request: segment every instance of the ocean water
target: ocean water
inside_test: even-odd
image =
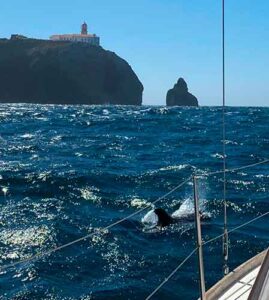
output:
[[[27,258],[37,253],[46,251],[91,233],[96,232],[91,238],[36,260],[0,271],[0,299],[145,299],[159,284],[195,247],[195,231],[193,222],[174,224],[162,230],[147,231],[141,224],[141,220],[148,210],[135,216],[108,230],[102,228],[146,206],[167,192],[195,172],[214,171],[222,169],[222,151],[221,108],[212,107],[190,108],[103,106],[74,106],[8,105],[0,104],[0,254],[1,266]],[[269,157],[269,108],[227,108],[227,167],[232,168],[260,161]],[[229,229],[237,226],[269,210],[268,193],[269,173],[268,164],[227,174],[228,219]],[[230,235],[230,257],[229,264],[231,269],[268,247],[268,216]],[[204,241],[222,233],[223,212],[222,189],[222,174],[199,179],[199,193],[202,209],[212,215],[212,220],[202,223],[202,233]],[[152,299],[197,299],[199,293],[197,259],[195,254]],[[204,247],[206,286],[211,287],[222,275],[222,252],[221,239]],[[192,209],[193,198],[192,183],[189,182],[157,205],[172,213],[184,203]]]

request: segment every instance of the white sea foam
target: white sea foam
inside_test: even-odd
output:
[[[1,231],[0,242],[8,248],[5,252],[4,248],[1,256],[2,260],[24,258],[32,254],[26,254],[31,247],[38,247],[46,245],[54,239],[54,235],[50,229],[45,224],[40,226],[35,226],[27,228],[21,229],[8,229]]]
[[[141,209],[139,208],[150,207],[154,207],[154,205],[151,205],[153,204],[149,202],[144,199],[134,198],[133,198],[130,203],[131,206],[134,207],[138,208]]]
[[[9,189],[7,188],[9,187],[4,186],[6,187],[2,187],[2,191],[5,197],[7,194]]]
[[[82,198],[88,201],[90,201],[97,204],[101,203],[101,198],[94,194],[93,188],[89,187],[84,187],[86,188],[80,189],[81,195]]]
[[[240,189],[242,186],[247,187],[255,184],[254,183],[253,181],[234,180],[230,180],[229,182],[235,185],[235,189]]]
[[[48,121],[49,119],[45,117],[37,117],[34,119],[38,120],[43,121]]]
[[[10,114],[12,113],[8,112],[1,111],[0,113],[0,117],[7,117],[12,115]]]
[[[162,171],[179,170],[181,170],[186,168],[190,166],[191,165],[185,164],[181,164],[179,165],[174,165],[160,168],[159,170]]]
[[[230,145],[228,144],[234,145],[238,145],[238,142],[230,140],[226,140],[225,143],[225,144]]]
[[[24,134],[19,137],[26,139],[30,139],[34,137],[34,134],[26,133]]]
[[[58,136],[54,136],[51,140],[52,145],[53,143],[57,143],[62,140],[63,137],[60,135],[56,135]]]
[[[269,178],[269,175],[262,174],[258,174],[254,176],[257,178]]]
[[[221,159],[223,159],[223,155],[219,153],[214,153],[216,154],[212,154],[211,157]]]
[[[39,173],[38,177],[37,178],[45,182],[48,178],[51,173],[51,171],[47,171]]]
[[[162,114],[167,114],[169,112],[169,108],[165,107],[161,107],[160,109],[159,107],[159,113]]]
[[[232,202],[228,202],[228,207],[231,207],[233,211],[237,212],[241,212],[242,210],[242,208],[237,205],[237,204]]]
[[[107,109],[103,109],[103,115],[109,115],[110,113]]]

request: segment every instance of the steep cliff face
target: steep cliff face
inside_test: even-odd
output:
[[[166,102],[167,106],[198,106],[198,101],[196,97],[190,93],[188,92],[188,88],[187,84],[183,78],[179,78],[177,82],[172,89],[170,89],[167,93]]]
[[[111,104],[142,105],[142,100],[143,86],[134,72],[127,62],[112,52],[107,51],[102,48],[81,43],[59,42],[29,39],[25,40],[2,40],[0,42],[0,102],[18,102],[52,104]]]

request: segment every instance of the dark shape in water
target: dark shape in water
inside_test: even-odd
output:
[[[154,211],[158,217],[158,223],[157,225],[161,227],[164,227],[170,225],[172,222],[173,224],[173,219],[165,210],[161,208],[158,208],[154,210]]]
[[[196,97],[190,93],[188,92],[188,88],[187,84],[183,78],[179,78],[177,82],[172,89],[171,89],[167,92],[166,101],[167,106],[198,106],[198,101]]]
[[[194,213],[190,213],[187,215],[181,216],[180,218],[176,218],[169,215],[165,210],[161,208],[158,208],[154,210],[154,211],[158,218],[158,221],[157,226],[164,227],[177,222],[182,221],[186,221],[186,222],[190,221],[194,221],[195,217]],[[201,220],[209,220],[211,219],[211,215],[207,213],[204,213],[200,211],[200,216]]]

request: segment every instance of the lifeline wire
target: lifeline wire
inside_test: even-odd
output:
[[[74,244],[78,243],[87,239],[95,235],[100,234],[95,232],[94,232],[75,240],[63,245],[54,248],[44,252],[35,254],[35,255],[16,262],[5,265],[0,267],[0,270],[4,270],[6,269],[20,264],[29,262],[33,260],[38,259],[65,248]],[[115,222],[101,229],[100,231],[109,229],[136,215],[149,208],[150,207],[145,207],[131,214],[126,217]],[[159,202],[177,190],[191,180],[193,175],[189,177],[184,181],[164,195],[160,197],[150,204],[155,204]],[[264,164],[269,162],[269,159],[266,159],[266,160],[252,164],[247,165],[240,167],[231,169],[227,169],[226,172],[231,172],[249,168],[259,165]],[[223,171],[217,171],[215,172],[200,174],[195,175],[198,177],[203,177],[211,175],[223,173]],[[219,237],[220,237],[224,235],[220,235]]]
[[[172,277],[185,263],[185,262],[189,260],[193,254],[197,251],[198,248],[196,248],[176,267],[169,275],[169,276],[164,279],[161,283],[145,300],[150,300],[162,287],[164,285],[169,281]],[[228,234],[232,233],[237,230],[262,218],[269,214],[269,211],[265,213],[240,225],[228,231]],[[203,246],[208,244],[224,236],[224,233],[221,234],[209,240],[202,243]]]
[[[269,215],[269,211],[265,213],[242,224],[228,231],[228,233],[232,233],[237,230],[258,220],[259,219],[260,219],[266,216],[267,215]],[[207,245],[207,244],[212,242],[222,237],[223,237],[224,234],[221,234],[209,240],[202,243],[202,245]]]
[[[234,172],[250,168],[260,165],[264,164],[269,163],[269,159],[265,159],[265,160],[255,163],[247,165],[240,167],[228,169],[225,170],[226,174],[228,172]],[[196,173],[196,177],[206,177],[208,176],[220,174],[224,172],[224,170],[220,170],[218,171],[208,172],[197,174]]]
[[[188,261],[197,250],[197,248],[195,248],[179,265],[170,273],[168,277],[166,277],[158,287],[144,300],[148,300],[150,299],[160,290],[162,286],[168,282],[177,271]]]
[[[94,232],[75,240],[68,243],[41,253],[38,253],[31,257],[12,263],[0,267],[0,270],[4,270],[11,267],[24,263],[26,263],[39,258],[43,257],[60,250],[72,245],[78,243],[98,234],[98,233]],[[106,227],[105,227],[100,230],[106,230],[111,228],[136,215],[149,208],[150,207],[145,207],[131,214],[124,218],[119,220],[116,222],[111,224]],[[192,179],[192,175],[184,181],[164,195],[159,198],[150,204],[155,204],[159,202],[177,190],[188,182]],[[269,162],[269,159],[265,159],[264,161],[259,162],[231,169],[227,169],[226,172],[232,172],[249,168],[259,165],[264,164]],[[217,174],[223,173],[223,171],[215,171],[217,172],[213,172],[201,174],[196,174],[196,177],[204,177]],[[220,235],[219,237],[223,236],[224,235]]]
[[[94,232],[87,235],[67,243],[44,252],[40,252],[28,258],[12,263],[5,265],[0,267],[1,272],[2,271],[11,267],[13,267],[23,263],[31,262],[32,261],[48,255],[55,252],[70,246],[77,243],[81,242],[95,235],[97,235],[101,233],[99,232]],[[111,224],[107,226],[100,229],[100,231],[109,229],[115,226],[136,215],[149,208],[148,206],[143,208],[142,208],[135,212]],[[184,185],[191,180],[192,177],[188,177],[188,178],[164,195],[160,197],[151,203],[150,205],[155,204],[159,202],[180,188]]]

